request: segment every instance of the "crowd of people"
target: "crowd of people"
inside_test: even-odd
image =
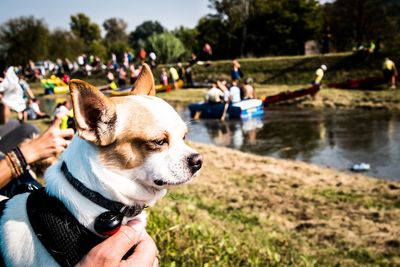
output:
[[[231,82],[229,83],[225,80],[219,80],[212,83],[212,87],[207,93],[205,97],[206,102],[208,102],[212,104],[224,102],[225,103],[237,103],[243,100],[251,99],[256,98],[256,94],[254,86],[252,84],[253,80],[250,76],[241,83],[243,79],[243,73],[240,64],[235,58],[232,62],[231,71]]]
[[[68,58],[63,59],[59,58],[53,61],[48,59],[35,62],[31,60],[25,65],[16,66],[15,71],[23,76],[30,81],[39,81],[44,78],[53,75],[68,83],[70,75],[78,75],[89,76],[95,73],[112,71],[122,77],[121,82],[124,77],[124,72],[130,72],[130,76],[135,77],[137,67],[147,61],[152,68],[156,68],[157,64],[157,56],[153,51],[148,54],[145,49],[141,48],[138,52],[136,58],[132,52],[128,51],[119,54],[111,53],[111,54],[108,60],[102,60],[99,56],[91,54],[92,55],[81,54],[72,60]]]

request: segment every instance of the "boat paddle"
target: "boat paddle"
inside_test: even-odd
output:
[[[224,109],[222,115],[220,119],[222,121],[224,121],[226,116],[229,105],[229,102],[226,102],[224,106]]]

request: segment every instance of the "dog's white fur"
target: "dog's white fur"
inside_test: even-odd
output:
[[[74,137],[71,143],[58,161],[45,172],[46,189],[49,194],[61,200],[82,225],[93,231],[93,223],[95,218],[106,210],[90,201],[75,190],[65,178],[60,169],[61,162],[65,161],[70,172],[87,187],[101,194],[105,197],[129,205],[136,203],[147,205],[152,205],[165,194],[167,186],[187,182],[198,173],[192,174],[187,165],[187,157],[197,152],[186,145],[183,138],[187,131],[186,126],[174,109],[161,99],[151,96],[133,95],[125,97],[110,99],[115,104],[116,122],[114,129],[114,135],[116,139],[127,136],[135,137],[139,134],[141,138],[145,137],[150,141],[164,134],[168,135],[168,147],[147,154],[141,161],[140,156],[135,154],[127,155],[127,164],[131,161],[137,161],[141,163],[133,168],[122,168],[112,163],[110,165],[102,156],[101,147],[78,136]],[[1,251],[7,266],[53,266],[57,264],[38,239],[30,225],[26,210],[26,201],[29,194],[20,194],[9,200],[0,223],[0,239]],[[144,211],[136,217],[145,223],[146,219]],[[154,183],[155,180],[163,180],[167,185],[159,186]],[[141,115],[141,119],[137,122],[135,114]],[[144,122],[148,121],[150,125],[137,125]],[[132,219],[133,218],[125,218],[123,224]],[[136,110],[129,109],[134,106]]]

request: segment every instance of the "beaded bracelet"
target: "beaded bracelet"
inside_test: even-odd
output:
[[[12,174],[14,178],[18,177],[19,176],[23,173],[22,169],[16,156],[13,151],[6,153],[6,159],[9,166],[12,171]]]
[[[15,178],[20,176],[27,170],[29,170],[29,166],[26,161],[26,160],[21,151],[19,147],[18,147],[5,154],[5,158],[12,172],[13,177]]]

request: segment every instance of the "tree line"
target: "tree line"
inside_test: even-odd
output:
[[[384,44],[387,49],[394,49],[400,45],[400,4],[398,0],[337,0],[331,3],[322,4],[314,0],[209,0],[209,5],[215,12],[201,18],[195,28],[179,27],[170,32],[157,21],[145,21],[128,34],[127,30],[128,24],[121,18],[108,18],[102,25],[106,35],[101,36],[100,26],[90,20],[88,16],[82,13],[71,16],[69,31],[58,29],[51,31],[44,20],[30,16],[11,19],[0,26],[0,59],[9,64],[24,64],[30,60],[74,58],[82,53],[96,55],[105,60],[113,53],[120,57],[125,52],[136,52],[141,48],[156,52],[159,62],[164,63],[186,60],[192,52],[199,55],[205,42],[210,44],[213,52],[212,59],[222,59],[251,56],[282,55],[304,54],[304,43],[308,40],[315,40],[322,44],[329,44],[329,51],[347,51],[353,48],[372,41]]]

